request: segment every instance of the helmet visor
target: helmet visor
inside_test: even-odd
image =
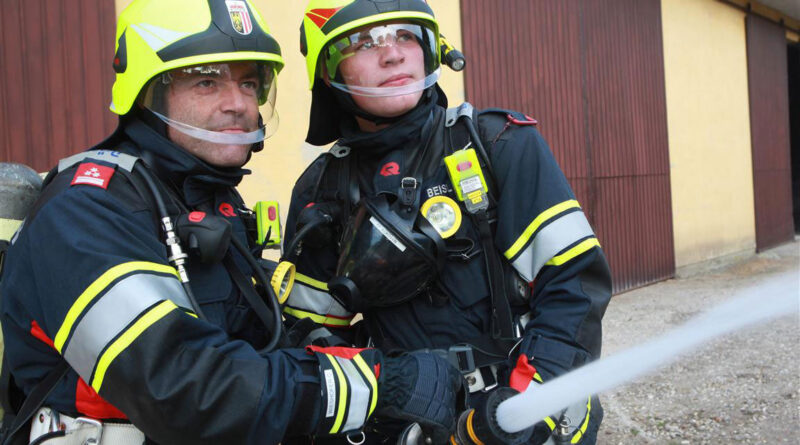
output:
[[[411,23],[391,23],[366,27],[333,40],[323,50],[323,69],[332,86],[351,94],[372,97],[384,97],[397,96],[415,93],[431,86],[438,80],[440,73],[437,39],[435,31],[426,25]]]
[[[169,126],[192,137],[213,143],[246,145],[260,142],[274,134],[278,126],[278,117],[275,110],[277,66],[271,62],[242,61],[181,67],[157,75],[147,84],[139,104],[152,112]]]

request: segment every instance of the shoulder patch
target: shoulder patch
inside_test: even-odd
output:
[[[70,184],[71,186],[78,185],[90,185],[106,189],[108,188],[108,183],[115,172],[114,168],[90,162],[84,162],[79,165]]]

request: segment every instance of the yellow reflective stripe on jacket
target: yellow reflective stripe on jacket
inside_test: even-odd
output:
[[[552,418],[552,417],[549,416],[545,418],[544,421],[547,425],[552,432],[556,427],[556,424]]]
[[[513,259],[512,264],[523,279],[530,282],[534,280],[542,268],[555,257],[562,254],[577,243],[589,238],[595,238],[594,233],[584,213],[579,210],[572,210],[560,214],[550,220],[538,230],[530,240],[529,244]]]
[[[130,262],[117,265],[108,270],[99,277],[91,284],[87,288],[76,300],[68,311],[64,321],[58,331],[54,340],[54,344],[59,353],[62,353],[64,345],[71,331],[74,324],[77,319],[91,302],[113,282],[119,278],[134,271],[150,271],[173,274],[178,277],[177,271],[170,266],[156,263],[146,262]]]
[[[110,345],[100,358],[93,377],[91,383],[92,388],[99,393],[103,382],[106,371],[115,358],[121,353],[137,338],[149,327],[173,310],[177,309],[177,306],[169,300],[165,300],[154,307],[139,319],[115,341]]]
[[[74,326],[67,342],[64,346],[62,355],[70,365],[85,381],[89,382],[99,359],[108,346],[139,318],[157,304],[167,299],[180,308],[192,306],[180,282],[175,276],[137,271],[117,280],[98,296],[84,312]]]
[[[554,257],[546,263],[546,265],[555,266],[559,266],[584,253],[594,247],[600,247],[600,244],[597,238],[590,238],[583,241],[562,254]]]
[[[508,259],[510,259],[516,256],[528,243],[531,237],[544,222],[561,213],[572,208],[581,208],[577,200],[569,200],[558,204],[546,210],[537,216],[522,233],[522,234],[503,255]]]
[[[342,327],[346,327],[350,325],[352,318],[348,319],[342,319],[329,317],[286,306],[283,310],[284,313],[291,315],[297,318],[311,318],[315,323],[331,326]]]
[[[307,276],[300,273],[295,273],[295,280],[305,284],[327,292],[328,288],[327,284],[321,281],[312,278]]]

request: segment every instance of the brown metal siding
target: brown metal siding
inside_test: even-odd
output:
[[[478,107],[500,106],[520,110],[535,117],[595,229],[611,264],[616,292],[674,276],[674,261],[660,4],[659,0],[505,0],[501,2],[462,0],[464,47],[469,63],[465,76],[467,99]]]
[[[114,49],[115,5],[113,0],[78,0],[70,1],[26,0],[5,0],[0,18],[0,137],[0,161],[24,163],[39,171],[46,171],[59,159],[96,143],[112,131],[116,123],[116,117],[108,110],[113,73],[111,66]]]
[[[792,240],[794,235],[792,214],[791,176],[789,133],[788,74],[785,32],[780,26],[758,16],[747,15],[747,44],[750,111],[756,227],[756,248],[761,251]]]

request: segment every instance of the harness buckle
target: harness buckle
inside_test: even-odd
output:
[[[76,424],[85,424],[96,429],[95,435],[87,436],[82,445],[99,445],[102,437],[103,428],[103,424],[101,421],[89,418],[84,417],[76,418],[74,424],[75,426],[74,431],[82,428]]]
[[[448,355],[447,360],[453,365],[463,374],[471,373],[476,370],[474,356],[472,347],[468,345],[456,345],[449,347],[447,353]]]

